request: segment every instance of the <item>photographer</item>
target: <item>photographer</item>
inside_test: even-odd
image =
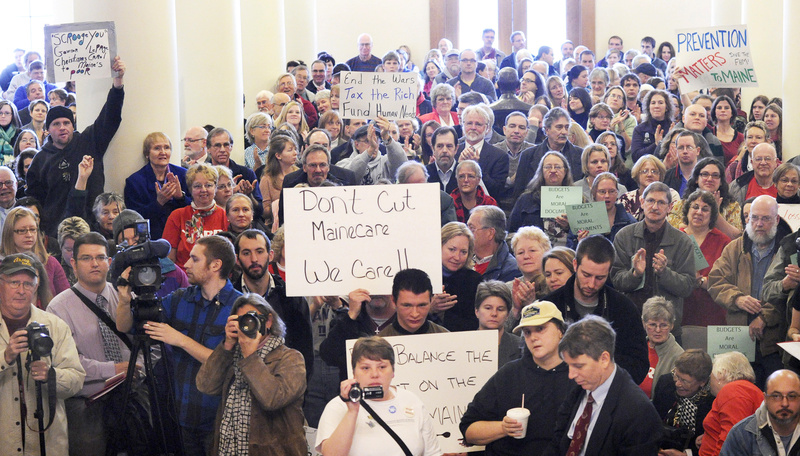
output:
[[[441,450],[437,441],[430,416],[423,403],[412,393],[404,389],[391,387],[391,382],[394,377],[394,350],[386,340],[378,336],[359,338],[353,348],[352,356],[353,378],[341,382],[339,398],[332,399],[326,407],[320,419],[315,449],[326,456],[351,455],[357,456],[375,454],[379,452],[386,454],[398,454],[398,444],[383,426],[375,422],[374,415],[378,416],[397,434],[413,455],[441,455]],[[379,397],[371,398],[364,391],[367,387],[380,389]],[[357,400],[362,396],[364,402],[374,409],[374,413],[367,412]],[[362,394],[355,395],[356,385]]]
[[[217,346],[202,366],[197,376],[197,389],[207,394],[221,396],[223,400],[217,414],[211,455],[231,455],[248,454],[252,456],[272,454],[304,456],[308,450],[303,427],[304,419],[302,411],[303,395],[306,389],[305,365],[302,354],[284,345],[285,325],[274,309],[260,295],[249,293],[237,298],[225,327],[225,340]]]
[[[204,455],[210,446],[215,417],[220,399],[203,394],[196,388],[195,379],[202,363],[211,355],[213,349],[224,340],[224,328],[233,303],[242,294],[235,290],[228,279],[236,261],[233,245],[226,239],[213,235],[197,239],[184,266],[191,286],[174,292],[163,299],[163,322],[147,321],[142,323],[144,332],[154,340],[162,342],[171,346],[176,403],[178,408],[178,420],[181,428],[185,455]],[[117,310],[117,328],[123,332],[129,332],[135,323],[131,309],[131,287],[127,280],[130,274],[126,269],[118,283],[119,303]]]
[[[37,396],[34,381],[42,382],[42,394],[47,395],[48,387],[54,383],[57,400],[53,422],[44,434],[45,444],[51,454],[66,455],[68,451],[67,421],[64,400],[78,393],[82,387],[85,373],[69,328],[60,318],[34,307],[32,303],[40,282],[35,265],[36,259],[25,254],[7,255],[0,264],[0,349],[4,355],[0,361],[0,407],[4,411],[0,416],[0,447],[4,454],[40,454],[39,427],[32,413],[37,409]],[[28,330],[30,322],[37,322],[46,327],[53,345],[49,356],[29,363],[28,343],[29,335]],[[22,420],[20,402],[21,386],[24,390],[24,402],[27,412]],[[44,415],[45,426],[49,421],[49,404],[45,408],[48,412]],[[43,403],[49,403],[48,397],[42,397]],[[43,334],[39,332],[39,341]]]

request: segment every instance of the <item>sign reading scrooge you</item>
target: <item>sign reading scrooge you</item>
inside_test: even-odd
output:
[[[428,272],[435,290],[442,290],[441,241],[439,184],[423,184],[292,188],[284,190],[287,294],[291,296],[318,296],[347,295],[354,289],[363,288],[374,294],[390,295],[395,273],[413,267]]]
[[[753,60],[749,45],[747,29],[745,25],[738,25],[677,30],[676,64],[683,69],[680,73],[676,73],[682,91],[686,92],[711,87],[757,87],[758,83],[754,68]]]
[[[113,60],[117,53],[115,26],[114,22],[81,22],[75,23],[45,26],[45,55],[49,82],[57,82],[76,81],[82,79],[94,79],[115,77],[116,73],[112,68]]]
[[[381,116],[391,120],[410,120],[416,118],[416,103],[419,89],[418,74],[414,73],[383,73],[349,72],[341,72],[340,81],[340,113],[343,119],[374,119]]]
[[[474,397],[497,370],[498,362],[498,332],[494,330],[398,336],[384,338],[393,346],[395,354],[395,365],[392,385],[412,392],[422,401],[433,423],[433,427],[443,453],[455,453],[484,450],[482,446],[464,447],[459,424],[469,404]],[[348,373],[349,378],[353,378],[351,359],[352,350],[356,340],[348,340],[346,344]]]

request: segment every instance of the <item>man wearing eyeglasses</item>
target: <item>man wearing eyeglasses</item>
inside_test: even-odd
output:
[[[74,288],[66,290],[53,298],[46,310],[64,320],[71,330],[81,357],[80,362],[87,374],[82,388],[76,396],[66,400],[70,449],[72,454],[103,456],[108,444],[122,451],[106,427],[103,418],[106,401],[96,401],[88,404],[86,399],[104,388],[105,381],[117,374],[127,371],[130,352],[126,346],[98,317],[76,293],[80,293],[115,320],[119,294],[106,280],[109,269],[108,243],[100,233],[92,232],[79,237],[75,241],[71,265],[78,281]]]
[[[203,163],[207,161],[208,157],[206,144],[207,132],[204,128],[197,126],[196,127],[192,127],[187,130],[182,140],[184,144],[184,155],[181,161],[181,166],[188,169],[191,166],[197,163]]]
[[[242,193],[246,195],[252,195],[258,202],[257,207],[261,207],[261,203],[262,199],[257,179],[253,170],[242,165],[237,164],[229,157],[233,146],[233,141],[232,136],[228,130],[224,128],[218,127],[209,132],[206,143],[209,153],[208,162],[215,166],[219,165],[224,166],[230,169],[234,178],[234,193]]]
[[[472,91],[483,93],[492,103],[497,99],[493,84],[487,79],[476,73],[477,63],[477,57],[475,52],[469,49],[464,49],[459,56],[459,65],[460,73],[446,82],[455,88],[456,96]]]
[[[666,184],[657,181],[650,184],[644,191],[642,197],[643,202],[644,220],[635,224],[626,226],[618,232],[614,240],[616,255],[611,274],[612,282],[615,288],[623,293],[635,303],[640,312],[645,301],[652,296],[661,295],[674,305],[676,323],[672,331],[676,338],[680,342],[683,299],[689,296],[696,285],[696,278],[693,241],[682,232],[672,227],[666,220],[672,206],[672,198],[670,189]]]
[[[666,171],[664,182],[668,186],[678,192],[679,195],[683,195],[689,179],[690,179],[694,168],[699,159],[711,156],[707,149],[707,144],[699,134],[689,131],[684,131],[676,136],[675,141],[678,165]]]
[[[16,205],[17,180],[15,175],[9,167],[5,166],[0,166],[0,188],[0,231],[3,226],[8,212]]]
[[[783,239],[792,232],[787,223],[780,223],[777,200],[769,196],[760,196],[752,202],[745,232],[726,246],[708,274],[708,292],[716,303],[727,310],[726,324],[740,326],[749,325],[750,338],[757,342],[756,358],[752,365],[756,375],[756,384],[761,385],[770,374],[782,367],[781,353],[776,343],[784,341],[787,332],[786,301],[780,299],[769,301],[760,300],[764,279]]]
[[[64,400],[79,393],[83,385],[85,374],[70,329],[63,320],[32,305],[35,299],[40,281],[33,258],[25,254],[14,254],[5,257],[0,264],[0,349],[3,355],[0,359],[0,401],[3,412],[0,416],[0,447],[4,454],[40,454],[38,425],[33,413],[37,407],[35,381],[42,382],[43,401],[47,404],[48,389],[54,382],[57,398],[53,423],[43,435],[50,454],[68,455],[68,431]],[[34,321],[46,326],[53,343],[50,357],[33,361],[29,354],[27,325]],[[20,400],[24,400],[26,415],[22,417]],[[45,424],[49,421],[49,414],[45,412]],[[24,387],[24,397],[20,391],[20,387]],[[46,277],[43,285],[48,286]]]
[[[767,381],[764,396],[765,400],[754,414],[741,421],[730,430],[720,452],[720,456],[757,455],[784,455],[797,454],[800,444],[798,440],[800,433],[800,379],[797,374],[789,370],[781,370],[772,374]]]
[[[758,144],[753,150],[751,159],[754,169],[745,173],[731,183],[729,191],[731,197],[743,206],[746,199],[763,195],[767,195],[777,198],[777,188],[772,178],[774,172],[778,165],[777,154],[775,147],[771,144],[767,143]]]

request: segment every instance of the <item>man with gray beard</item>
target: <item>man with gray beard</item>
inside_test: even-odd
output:
[[[782,367],[781,357],[777,344],[784,340],[788,324],[786,317],[786,299],[769,300],[759,300],[768,269],[781,244],[781,240],[791,233],[791,229],[778,215],[778,205],[774,197],[763,195],[754,199],[750,208],[749,217],[744,234],[727,245],[713,267],[708,276],[708,292],[717,304],[727,309],[727,325],[749,325],[750,338],[758,341],[755,361],[753,365],[756,375],[756,384],[761,385],[771,373]]]

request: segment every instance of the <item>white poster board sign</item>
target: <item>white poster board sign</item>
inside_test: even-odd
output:
[[[461,443],[463,438],[459,428],[461,418],[475,395],[498,369],[498,332],[493,330],[386,337],[395,350],[395,375],[391,385],[409,390],[421,399],[431,417],[443,453],[456,453],[483,450],[478,446],[466,448]],[[347,353],[348,378],[352,378],[351,353],[356,340],[347,340]]]
[[[351,72],[343,71],[340,77],[340,113],[343,119],[374,119],[378,116],[382,116],[390,120],[410,120],[416,118],[416,102],[419,89],[418,74],[413,72],[405,73],[383,73]]]
[[[415,268],[428,272],[435,290],[442,290],[441,238],[441,217],[439,187],[434,183],[419,184],[292,188],[284,190],[287,296],[320,296],[345,295],[357,288],[363,288],[374,294],[390,295],[394,275],[402,269]]]
[[[678,80],[682,91],[686,92],[711,87],[757,87],[758,83],[750,49],[747,29],[745,25],[733,25],[677,30],[676,48],[677,65],[684,69]]]
[[[116,72],[112,70],[113,59],[117,55],[115,26],[114,22],[82,22],[75,23],[44,26],[45,38],[45,54],[48,82],[61,82],[114,77]]]
[[[779,204],[779,214],[790,226],[793,232],[800,229],[800,204]]]

